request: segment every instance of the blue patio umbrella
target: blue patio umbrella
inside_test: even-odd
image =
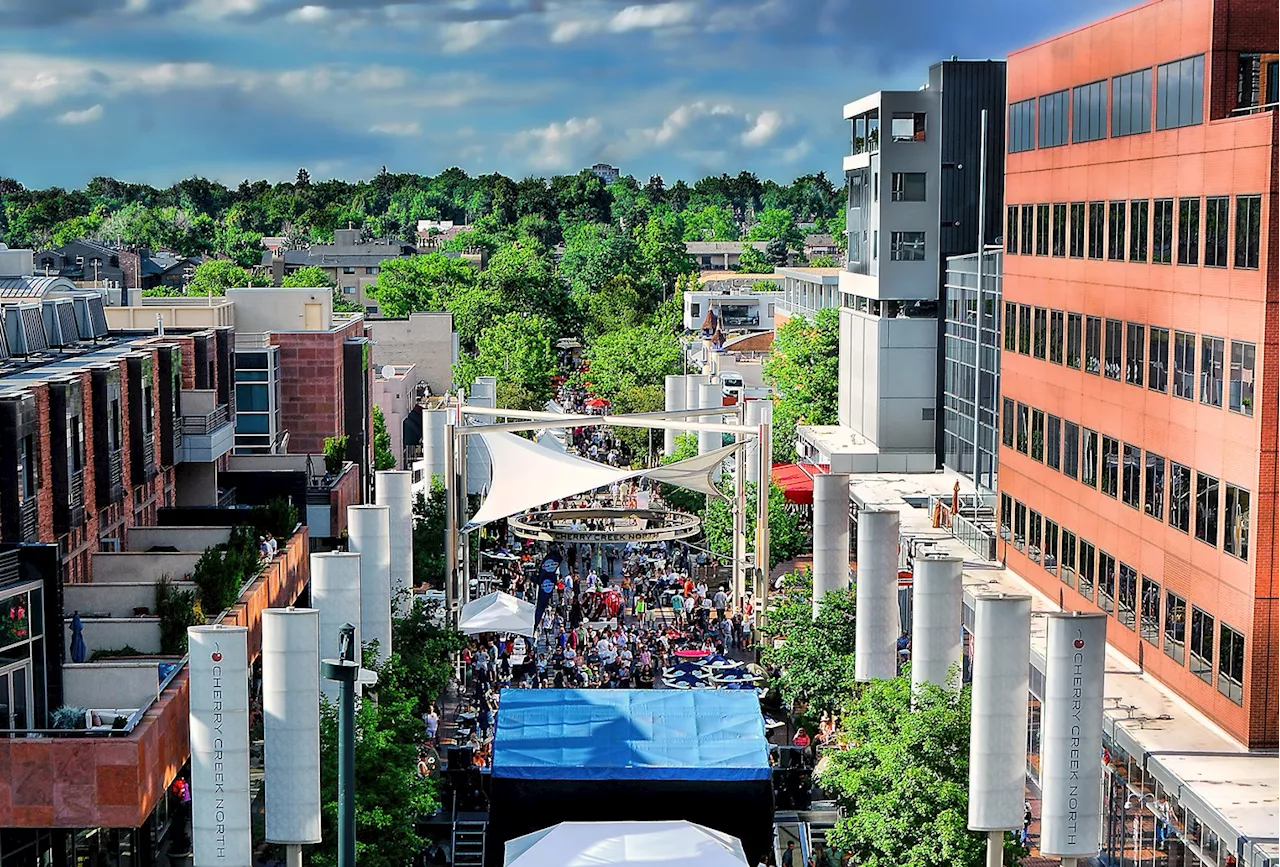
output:
[[[684,673],[673,677],[669,676],[664,679],[672,685],[679,684],[683,684],[691,688],[703,684],[704,678],[699,677],[691,673]]]
[[[80,616],[77,611],[73,616],[72,625],[72,632],[70,652],[73,663],[84,663],[87,657],[87,648],[83,636],[83,624]]]
[[[683,662],[667,667],[665,673],[686,674],[701,674],[703,670],[699,664],[690,662]]]

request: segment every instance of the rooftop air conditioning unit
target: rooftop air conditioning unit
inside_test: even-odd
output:
[[[4,327],[12,355],[25,356],[46,351],[48,347],[40,304],[17,304],[4,307]]]
[[[82,339],[95,339],[106,336],[108,331],[102,296],[95,293],[73,296],[72,300],[74,307],[76,324]]]
[[[43,299],[41,306],[43,325],[48,344],[52,347],[64,348],[75,345],[80,339],[72,298]]]

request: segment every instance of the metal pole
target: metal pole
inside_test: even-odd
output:
[[[360,665],[356,659],[355,625],[346,622],[340,629],[339,659],[323,659],[321,666],[323,677],[339,683],[338,754],[338,842],[337,861],[338,867],[356,867],[355,853],[354,774],[355,730],[354,712],[355,685]]]
[[[445,483],[445,550],[445,587],[447,614],[450,623],[456,623],[457,610],[456,571],[458,556],[457,537],[458,523],[456,513],[457,482],[456,469],[456,436],[452,410],[450,409],[447,416],[448,421],[445,427],[444,479]]]
[[[771,424],[763,423],[758,426],[758,459],[760,463],[759,480],[757,486],[757,511],[756,544],[757,586],[754,591],[759,603],[756,613],[756,625],[761,628],[767,620],[765,615],[769,597],[770,567],[769,522],[768,514],[771,479]]]
[[[302,867],[302,848],[300,844],[286,844],[286,867]]]
[[[1002,867],[1003,860],[1004,836],[1006,832],[1002,830],[994,830],[987,833],[986,867]]]
[[[466,436],[461,436],[456,446],[459,477],[457,511],[458,517],[465,523],[468,507],[468,450],[469,442]],[[460,551],[461,556],[459,597],[460,605],[464,605],[470,601],[470,535],[466,533],[459,533]],[[463,422],[460,411],[459,421]]]
[[[988,117],[987,109],[982,109],[981,117],[979,180],[978,243],[976,261],[977,289],[977,319],[975,355],[974,404],[973,476],[975,488],[979,488],[979,459],[981,439],[980,403],[983,337],[983,262],[985,246],[985,227],[987,152],[987,133]]]
[[[735,453],[735,498],[733,508],[733,583],[732,588],[734,605],[740,613],[744,608],[746,536],[745,518],[746,504],[746,462],[744,456],[745,448],[740,447]],[[745,413],[745,403],[740,392],[736,409],[738,424],[743,424]],[[740,433],[735,435],[736,442],[740,444],[745,442],[746,436]]]

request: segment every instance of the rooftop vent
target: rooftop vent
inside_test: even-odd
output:
[[[85,294],[73,296],[75,315],[77,327],[82,339],[96,339],[107,335],[108,329],[102,296],[97,294]]]
[[[4,327],[12,355],[25,356],[45,351],[48,347],[40,304],[18,304],[4,307]]]
[[[56,299],[45,299],[42,303],[42,319],[47,342],[52,347],[70,347],[80,340],[72,298],[58,298]]]

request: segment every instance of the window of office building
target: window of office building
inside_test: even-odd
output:
[[[1105,80],[1074,87],[1072,92],[1073,108],[1072,116],[1073,120],[1072,142],[1079,143],[1102,139],[1107,136],[1107,82]]]
[[[1182,332],[1174,332],[1173,359],[1173,385],[1172,392],[1175,397],[1191,400],[1195,400],[1195,335]]]
[[[1053,520],[1044,519],[1044,536],[1041,561],[1046,571],[1056,575],[1058,563],[1058,542],[1059,530],[1058,526]]]
[[[1153,204],[1152,225],[1152,256],[1151,260],[1153,264],[1171,264],[1173,253],[1174,219],[1174,203],[1172,199],[1156,199]]]
[[[1142,452],[1140,447],[1125,443],[1122,452],[1122,473],[1121,496],[1122,502],[1135,508],[1140,508],[1142,473],[1143,473]]]
[[[1117,381],[1121,379],[1123,367],[1123,324],[1120,320],[1107,319],[1105,323],[1105,363],[1103,371],[1105,377]]]
[[[1019,551],[1024,551],[1026,540],[1026,530],[1027,508],[1022,502],[1014,501],[1013,541],[1015,548]]]
[[[1029,406],[1018,402],[1017,407],[1017,429],[1016,433],[1017,441],[1016,446],[1018,451],[1025,455],[1029,453]]]
[[[1201,377],[1200,402],[1209,406],[1222,407],[1224,348],[1224,339],[1205,336],[1201,336],[1201,364],[1200,369]]]
[[[1100,260],[1104,258],[1104,246],[1106,230],[1105,213],[1105,202],[1088,202],[1088,258]]]
[[[1002,417],[1002,442],[1006,447],[1013,448],[1015,443],[1015,405],[1012,399],[1006,397],[1003,398]]]
[[[1069,227],[1070,231],[1069,246],[1069,255],[1073,258],[1083,258],[1085,254],[1085,237],[1086,233],[1085,216],[1085,202],[1072,202],[1070,206],[1070,216]]]
[[[1144,362],[1145,337],[1143,325],[1136,323],[1125,323],[1126,338],[1125,381],[1130,384],[1142,387],[1145,369]]]
[[[1093,600],[1096,579],[1096,550],[1094,544],[1080,538],[1079,543],[1078,582],[1078,591],[1087,599]]]
[[[1130,629],[1134,629],[1136,620],[1138,597],[1138,572],[1132,567],[1122,562],[1118,564],[1117,610],[1117,616],[1122,625]]]
[[[1253,405],[1256,349],[1253,343],[1237,341],[1232,341],[1228,404],[1230,410],[1253,416]]]
[[[1192,606],[1190,636],[1190,666],[1192,673],[1207,683],[1212,682],[1214,629],[1214,618],[1196,606]]]
[[[1238,56],[1236,109],[1242,109],[1274,104],[1280,99],[1280,64],[1276,63],[1273,56],[1270,63],[1264,63],[1264,55],[1256,52],[1240,52]]]
[[[1000,536],[1004,541],[1010,541],[1012,534],[1012,516],[1013,502],[1011,497],[1007,494],[1001,492],[1000,499],[999,526]]]
[[[1056,257],[1062,257],[1066,255],[1067,222],[1068,210],[1066,203],[1055,203],[1052,207],[1053,220],[1052,225],[1052,255]]]
[[[1046,358],[1048,333],[1048,311],[1044,308],[1036,307],[1034,311],[1033,356],[1042,360]]]
[[[1107,256],[1110,261],[1124,261],[1125,255],[1127,202],[1110,202],[1108,208],[1108,233]]]
[[[1130,203],[1129,249],[1129,262],[1146,262],[1148,258],[1148,242],[1149,228],[1148,224],[1149,202],[1145,200],[1135,200]]]
[[[1112,112],[1111,135],[1117,137],[1150,132],[1151,98],[1151,69],[1143,69],[1125,75],[1117,76],[1112,79]]]
[[[1245,642],[1243,634],[1224,623],[1220,623],[1218,654],[1219,675],[1218,680],[1218,691],[1237,704],[1243,704],[1243,686]]]
[[[1169,335],[1168,329],[1153,326],[1150,330],[1149,343],[1148,376],[1148,389],[1163,393],[1167,392],[1168,382]]]
[[[913,202],[924,202],[926,198],[926,173],[920,172],[892,172],[891,176],[892,190],[892,201]]]
[[[1085,323],[1085,348],[1084,371],[1097,375],[1101,372],[1102,362],[1101,356],[1102,350],[1102,318],[1087,315]]]
[[[1018,253],[1018,205],[1007,205],[1005,240],[1005,249],[1006,253],[1012,255]]]
[[[1063,364],[1063,346],[1064,312],[1055,310],[1049,312],[1048,358],[1053,364]]]
[[[1004,339],[1004,349],[1008,351],[1015,351],[1016,347],[1017,329],[1017,325],[1016,304],[1012,302],[1005,302],[1004,307],[1004,325],[1003,329]]]
[[[1209,267],[1227,267],[1228,261],[1229,196],[1216,196],[1205,198],[1205,237],[1204,266]]]
[[[1259,267],[1260,222],[1261,212],[1261,197],[1256,195],[1236,197],[1236,239],[1234,264],[1236,268],[1255,269]]]
[[[1097,604],[1103,610],[1109,613],[1113,612],[1115,608],[1116,574],[1116,561],[1114,557],[1106,552],[1099,549],[1098,554],[1097,589]]]
[[[1199,234],[1200,202],[1199,198],[1180,198],[1178,204],[1178,256],[1177,260],[1179,265],[1197,265],[1199,260]]]
[[[1219,502],[1219,480],[1204,473],[1196,472],[1196,501],[1195,534],[1197,539],[1215,547],[1218,543]]]
[[[1028,541],[1027,550],[1029,558],[1034,562],[1039,562],[1042,551],[1041,545],[1042,541],[1042,516],[1034,510],[1030,510],[1028,522]]]
[[[926,125],[926,114],[922,112],[896,112],[892,113],[890,130],[892,141],[897,142],[925,141]]]
[[[1035,252],[1038,256],[1049,256],[1050,226],[1050,204],[1037,204],[1036,209],[1036,229]]]
[[[1164,514],[1165,460],[1163,456],[1147,451],[1145,458],[1145,490],[1144,509],[1146,514],[1163,522]]]
[[[1142,579],[1142,591],[1140,599],[1140,634],[1142,638],[1152,645],[1159,646],[1160,621],[1161,589],[1158,583],[1144,575]]]
[[[1034,233],[1034,205],[1022,205],[1021,209],[1020,250],[1021,255],[1031,255],[1033,251]]]
[[[1169,465],[1169,525],[1187,534],[1190,527],[1192,473],[1190,468],[1171,461]]]
[[[1076,479],[1078,475],[1079,463],[1079,428],[1077,424],[1063,420],[1062,473],[1070,478]]]
[[[1113,498],[1117,497],[1119,466],[1119,443],[1116,439],[1103,435],[1102,440],[1102,458],[1101,489],[1103,493]]]
[[[1250,505],[1250,492],[1246,489],[1227,483],[1225,488],[1223,548],[1227,553],[1247,561],[1249,553]]]
[[[891,232],[891,261],[925,261],[925,232],[896,232]]]
[[[1165,592],[1164,650],[1166,654],[1181,666],[1185,660],[1186,622],[1186,599],[1172,592]]]
[[[1098,484],[1098,433],[1088,429],[1082,430],[1081,482],[1090,487],[1096,488]]]
[[[1064,145],[1068,143],[1068,90],[1064,90],[1039,97],[1039,148],[1045,148]]]
[[[1051,469],[1059,470],[1061,459],[1060,455],[1061,447],[1061,419],[1053,415],[1047,415],[1045,426],[1045,462]]]
[[[1204,55],[1193,57],[1160,65],[1156,69],[1156,130],[1162,130],[1203,123]]]
[[[1061,531],[1061,541],[1059,557],[1060,563],[1060,570],[1059,574],[1062,581],[1075,588],[1076,580],[1076,535],[1064,528]]]
[[[1068,313],[1067,318],[1066,347],[1066,366],[1075,369],[1080,369],[1081,365],[1082,319],[1081,315],[1077,313]]]
[[[1043,411],[1038,409],[1032,409],[1031,416],[1031,449],[1030,454],[1032,458],[1038,461],[1044,461],[1044,423],[1045,417]]]
[[[1018,316],[1019,325],[1018,334],[1018,353],[1028,356],[1031,352],[1032,330],[1031,326],[1032,320],[1032,309],[1030,305],[1019,305]]]

